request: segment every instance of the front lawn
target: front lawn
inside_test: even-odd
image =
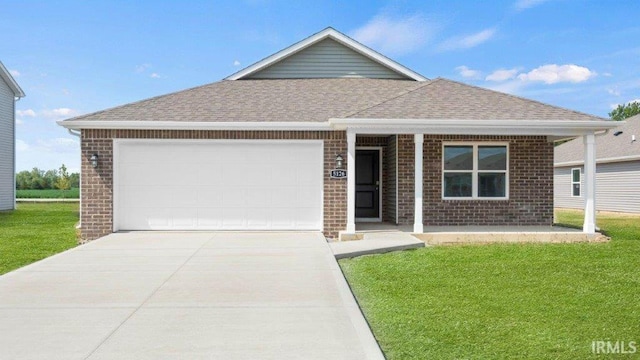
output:
[[[513,358],[552,359],[602,358],[592,352],[592,341],[624,341],[629,352],[628,342],[635,341],[640,352],[640,216],[624,216],[606,214],[598,216],[598,224],[613,240],[607,243],[551,244],[499,244],[483,246],[458,246],[436,247],[342,260],[340,264],[383,350],[389,359],[509,359]],[[581,212],[563,211],[558,214],[558,222],[575,225],[582,224]],[[634,358],[637,354],[615,355],[619,358]]]
[[[2,274],[73,247],[77,244],[75,225],[78,221],[79,203],[32,203],[28,204],[19,204],[16,211],[0,211],[0,274]]]

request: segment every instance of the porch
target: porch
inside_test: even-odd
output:
[[[552,242],[589,241],[597,238],[595,219],[595,152],[594,141],[597,131],[606,130],[615,126],[597,121],[494,121],[474,120],[446,121],[393,119],[394,132],[389,134],[390,119],[331,119],[332,126],[347,131],[347,228],[340,233],[340,240],[365,239],[367,233],[384,231],[409,232],[429,244],[503,242]],[[582,230],[551,227],[553,208],[553,175],[549,172],[553,162],[553,142],[564,138],[583,136],[585,147],[585,216]],[[380,213],[378,222],[366,222],[357,214],[359,193],[357,176],[359,172],[357,152],[362,147],[360,139],[389,136],[396,141],[388,142],[388,152],[396,157],[385,165],[390,169],[395,168],[395,175],[380,183],[384,186],[392,185],[392,191],[383,188],[389,195],[380,197]],[[457,168],[443,168],[444,150],[459,151],[466,151],[473,165],[460,172]],[[488,173],[477,164],[489,158],[496,149],[500,164]],[[497,184],[492,192],[483,187],[489,180]],[[456,181],[465,178],[459,189],[445,181]],[[403,140],[405,147],[397,145]],[[466,171],[467,175],[457,176]]]

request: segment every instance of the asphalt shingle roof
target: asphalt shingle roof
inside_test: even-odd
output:
[[[222,81],[81,116],[68,120],[99,121],[152,121],[219,122],[324,122],[331,118],[380,118],[514,120],[604,120],[597,117],[498,92],[439,78],[434,80],[421,82],[406,80],[337,78],[333,79],[228,80]]]
[[[625,120],[626,124],[620,126],[612,130],[605,135],[596,137],[596,159],[605,159],[629,156],[640,156],[640,115],[636,115]],[[580,161],[584,161],[584,146],[582,138],[577,138],[556,147],[554,151],[554,162],[557,163]],[[632,135],[635,135],[636,141],[632,143]],[[621,130],[623,132],[617,136],[613,135]]]

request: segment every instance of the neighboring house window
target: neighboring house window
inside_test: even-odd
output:
[[[443,198],[448,199],[508,199],[508,146],[504,144],[445,144],[443,150]]]
[[[572,194],[573,197],[580,197],[581,195],[581,169],[579,168],[572,168],[571,171],[572,176],[571,180]]]

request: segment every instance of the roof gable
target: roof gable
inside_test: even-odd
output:
[[[264,78],[325,78],[348,77],[366,77],[390,79],[404,79],[420,81],[428,80],[419,74],[380,54],[332,28],[327,28],[260,61],[226,78],[226,80],[234,80]]]
[[[0,79],[3,79],[6,84],[7,84],[14,94],[15,97],[24,97],[25,95],[23,91],[11,75],[4,65],[0,61]]]

